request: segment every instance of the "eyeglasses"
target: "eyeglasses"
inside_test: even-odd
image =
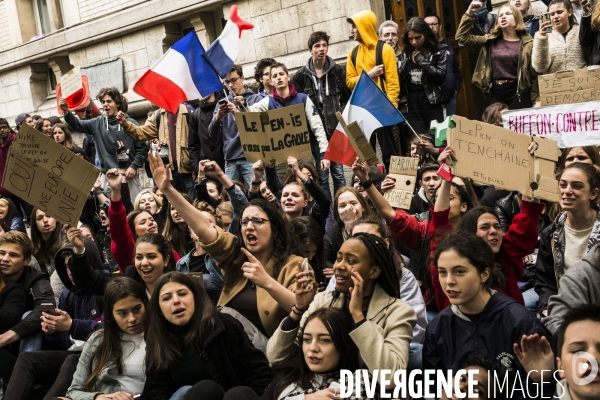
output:
[[[236,77],[229,80],[224,80],[223,82],[227,85],[231,84],[235,84],[240,78],[241,77]]]
[[[270,220],[258,217],[253,217],[251,218],[243,218],[241,221],[241,225],[245,227],[246,227],[251,221],[254,226],[261,226],[265,221],[269,221]]]

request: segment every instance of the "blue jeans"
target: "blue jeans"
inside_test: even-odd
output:
[[[539,295],[536,293],[534,288],[531,288],[522,293],[522,294],[526,308],[534,313],[536,313],[536,306],[539,299]]]
[[[331,161],[330,166],[330,173],[333,181],[334,191],[334,195],[341,188],[346,186],[346,181],[345,179],[343,165]]]
[[[457,114],[456,113],[457,107],[457,102],[456,97],[452,95],[447,105],[446,106],[446,113],[448,116]]]
[[[244,159],[239,159],[237,160],[225,161],[225,174],[232,180],[236,180],[242,182],[249,188],[251,184],[254,174],[252,167],[253,163]]]
[[[409,357],[407,367],[407,372],[414,370],[419,370],[423,368],[422,363],[422,356],[423,344],[415,344],[411,343],[409,349]]]
[[[170,400],[183,400],[183,399],[185,395],[189,390],[189,389],[193,387],[189,385],[185,386],[183,386],[176,391],[171,397]]]
[[[34,334],[21,339],[19,353],[42,351],[42,340],[43,338],[41,330],[40,332]],[[32,311],[28,311],[23,314],[22,319],[28,316]]]
[[[196,196],[194,185],[194,181],[193,181],[191,173],[179,173],[176,171],[171,171],[172,175],[172,180],[174,183],[174,187],[179,191],[183,193],[187,193],[193,200]]]

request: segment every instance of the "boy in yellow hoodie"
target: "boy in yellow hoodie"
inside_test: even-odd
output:
[[[351,24],[351,33],[355,41],[359,42],[356,57],[353,57],[354,47],[348,54],[346,68],[346,84],[349,90],[354,89],[363,70],[367,73],[384,92],[392,103],[397,107],[400,90],[395,50],[385,42],[382,49],[382,57],[383,64],[377,65],[376,61],[377,45],[379,40],[377,30],[377,17],[372,11],[366,10],[355,14],[346,20]],[[393,135],[392,127],[382,127],[374,132],[371,138],[371,144],[374,149],[376,136],[382,150],[383,162],[387,172],[389,168],[390,156],[398,154]]]

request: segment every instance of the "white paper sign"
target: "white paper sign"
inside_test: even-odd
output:
[[[63,98],[67,98],[82,88],[82,84],[81,73],[80,67],[75,67],[74,69],[62,75],[60,80],[62,95]]]
[[[595,145],[600,145],[600,101],[591,101],[589,102],[515,110],[503,112],[502,119],[504,127],[515,132],[557,140],[559,148],[565,148]]]

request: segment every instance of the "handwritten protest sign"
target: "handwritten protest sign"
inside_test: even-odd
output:
[[[310,137],[303,104],[293,106],[262,112],[240,112],[235,115],[243,151],[248,161],[254,162],[260,160],[269,163],[279,164],[286,163],[289,155],[299,159],[311,157]]]
[[[592,66],[581,69],[572,71],[563,71],[538,77],[541,106],[577,103],[600,100],[600,69],[596,66]]]
[[[3,187],[30,204],[39,208],[62,223],[76,226],[85,202],[92,187],[100,172],[95,166],[82,159],[65,147],[55,142],[40,132],[23,123],[16,138],[11,146],[2,182]]]
[[[600,100],[590,102],[516,110],[503,112],[502,117],[504,127],[514,132],[534,135],[556,140],[560,148],[592,145],[600,145]]]
[[[384,196],[388,203],[394,207],[409,210],[415,187],[419,158],[392,156],[390,160],[389,175],[395,179],[395,187],[384,192]]]
[[[364,161],[370,166],[375,166],[380,162],[366,137],[360,125],[355,121],[347,124],[340,112],[336,112],[336,116],[348,138],[351,145],[360,159]]]
[[[79,90],[83,87],[81,76],[81,72],[80,67],[76,67],[68,72],[62,75],[60,80],[62,95],[65,99],[74,93]]]
[[[536,197],[552,201],[558,201],[558,184],[553,175],[555,164],[560,155],[556,141],[518,134],[503,128],[477,121],[473,121],[455,115],[451,118],[456,125],[447,132],[448,145],[454,149],[458,160],[453,170],[454,176],[471,177],[475,183],[481,185],[494,185],[497,189],[516,190],[529,197]],[[528,152],[528,147],[532,140],[538,144],[538,149],[533,156]]]

